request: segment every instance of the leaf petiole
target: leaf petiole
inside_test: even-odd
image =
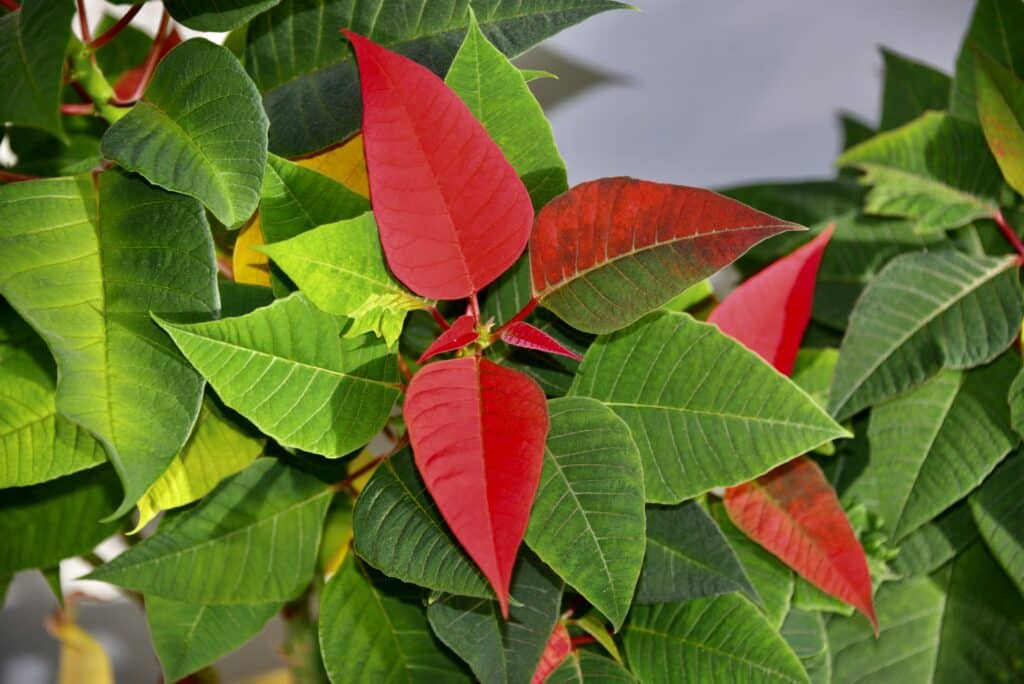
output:
[[[1018,253],[1018,263],[1024,263],[1024,245],[1013,228],[1008,222],[1000,209],[996,209],[991,216],[1008,241]]]
[[[87,44],[90,49],[94,51],[104,46],[116,37],[125,27],[131,23],[134,18],[142,8],[144,4],[140,3],[131,7],[117,22],[101,35]]]

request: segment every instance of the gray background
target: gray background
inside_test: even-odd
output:
[[[556,72],[561,80],[535,82],[535,90],[547,110],[573,183],[607,175],[626,175],[692,185],[717,186],[755,180],[829,175],[839,142],[836,112],[844,109],[872,122],[877,118],[881,70],[877,46],[884,45],[950,72],[973,3],[963,0],[634,0],[643,11],[606,13],[560,35],[520,60],[521,65]],[[0,683],[52,682],[56,675],[57,647],[42,627],[42,620],[56,606],[39,574],[27,573],[17,576],[0,617]],[[85,569],[72,561],[61,568],[67,589],[78,588],[109,601],[82,605],[81,620],[113,656],[118,682],[157,682],[159,675],[142,614],[135,605],[118,599],[101,585],[69,582]],[[281,627],[273,621],[259,638],[224,662],[222,672],[228,682],[281,665],[275,651],[281,637]],[[147,6],[140,19],[154,27],[159,8]],[[98,20],[103,2],[90,1],[90,16]],[[105,558],[119,549],[101,548]]]

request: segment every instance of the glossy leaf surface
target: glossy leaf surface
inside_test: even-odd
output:
[[[449,328],[441,333],[437,338],[423,353],[416,362],[420,364],[429,359],[440,354],[461,349],[475,342],[480,338],[475,317],[469,313],[455,319]]]
[[[267,150],[267,120],[260,104],[258,92],[234,56],[226,49],[202,39],[192,39],[175,48],[160,62],[141,101],[105,133],[102,143],[103,154],[128,170],[138,172],[156,185],[197,198],[225,225],[238,228],[252,215],[258,203]],[[229,125],[233,131],[229,138],[223,134]]]
[[[843,341],[828,408],[838,419],[845,419],[860,410],[908,390],[924,382],[942,368],[966,368],[991,361],[1013,342],[1021,323],[1022,305],[1015,261],[1011,258],[972,257],[951,250],[903,255],[890,261],[859,299]]]
[[[508,326],[501,335],[501,340],[510,345],[569,357],[577,361],[582,361],[582,356],[564,346],[542,330],[528,323],[520,321]]]
[[[383,426],[399,393],[397,386],[398,375],[394,357],[382,341],[369,336],[352,339],[342,338],[338,319],[315,308],[299,293],[243,316],[206,323],[184,325],[161,320],[161,324],[192,364],[207,378],[222,400],[282,444],[336,458],[365,445]]]
[[[622,331],[598,339],[587,352],[569,394],[587,396],[603,402],[629,425],[643,461],[647,501],[660,503],[677,503],[715,487],[739,484],[824,443],[847,434],[810,397],[741,344],[721,333],[715,326],[698,322],[686,314],[659,312]]]
[[[835,493],[816,464],[806,457],[800,457],[749,483],[727,489],[724,502],[730,517],[737,526],[819,588],[857,607],[873,624],[877,624],[872,599],[872,587],[864,552]]]
[[[525,532],[533,500],[539,484],[549,423],[545,398],[541,389],[528,377],[478,356],[431,363],[420,370],[409,384],[403,410],[419,472],[450,529],[495,590],[504,615],[508,610],[508,593],[517,551]]]
[[[707,190],[624,178],[607,178],[580,184],[546,205],[537,217],[530,243],[533,292],[544,305],[573,326],[586,332],[607,333],[623,328],[725,266],[764,239],[797,227]]]
[[[222,32],[231,30],[243,25],[257,15],[278,4],[281,0],[219,0],[213,4],[205,0],[166,0],[166,6],[168,11],[175,20],[196,31]]]
[[[516,261],[529,239],[533,211],[528,192],[500,149],[462,101],[428,69],[351,32],[345,32],[357,53],[364,107],[363,134],[374,211],[388,263],[395,276],[418,295],[439,299],[459,299],[480,291]]]
[[[644,557],[644,533],[645,525],[642,464],[627,425],[609,409],[593,399],[571,397],[553,400],[549,403],[550,425],[540,482],[526,534],[526,542],[533,551],[610,620],[615,628],[620,627],[629,609]]]

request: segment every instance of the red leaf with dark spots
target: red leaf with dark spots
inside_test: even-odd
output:
[[[872,586],[865,555],[836,495],[816,463],[805,457],[798,457],[752,482],[726,489],[724,502],[730,518],[745,533],[823,591],[852,605],[867,617],[878,634],[878,628],[872,597]]]
[[[526,529],[530,511],[538,487],[549,424],[545,394],[534,381],[522,373],[502,367],[480,356],[434,362],[421,369],[409,383],[403,411],[419,472],[451,531],[494,588],[503,613],[507,618],[509,588],[516,555]]]
[[[571,652],[572,648],[571,640],[568,631],[560,621],[555,627],[547,643],[537,668],[531,680],[531,684],[543,684],[551,673],[558,668]]]
[[[607,178],[580,184],[552,201],[539,213],[530,242],[533,290],[543,304],[572,325],[587,332],[607,333],[624,327],[662,305],[687,288],[732,262],[755,244],[771,236],[800,227],[751,208],[739,202],[707,190],[625,178]]]
[[[145,74],[146,70],[144,65],[139,65],[124,72],[113,85],[113,89],[118,99],[124,100],[130,98],[135,94],[141,79]],[[176,28],[167,37],[160,46],[156,60],[156,64],[174,48],[181,43],[181,38]]]
[[[497,145],[457,95],[428,69],[348,30],[342,30],[355,49],[359,67],[364,110],[363,133],[372,203],[388,265],[397,278],[419,295],[434,299],[459,299],[477,292],[509,268],[522,252],[528,240],[533,216],[532,204],[525,187]]]
[[[527,323],[519,321],[510,324],[501,334],[501,340],[513,346],[546,352],[569,357],[582,362],[581,356],[563,346],[559,342],[543,331]]]
[[[479,339],[479,335],[475,317],[469,313],[455,320],[450,327],[441,334],[423,353],[416,362],[421,364],[425,361],[439,354],[463,348]]]
[[[833,232],[831,225],[818,236],[789,255],[777,261],[746,281],[730,294],[711,314],[708,321],[717,325],[726,334],[741,342],[787,376],[791,373],[806,328],[810,319],[817,273],[823,253]]]

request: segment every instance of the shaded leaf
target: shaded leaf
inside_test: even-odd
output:
[[[559,616],[563,583],[532,554],[523,553],[515,568],[510,593],[515,602],[506,620],[502,619],[500,606],[493,600],[446,595],[429,605],[427,617],[434,634],[468,664],[479,681],[527,684],[534,675]]]
[[[333,682],[400,682],[404,684],[471,681],[460,665],[449,654],[430,632],[426,615],[421,605],[421,593],[416,587],[385,579],[369,570],[350,554],[336,575],[328,582],[321,600],[319,627],[319,642],[327,672]]]
[[[243,25],[252,18],[278,4],[281,0],[220,0],[214,4],[205,0],[166,0],[167,10],[175,20],[196,31],[224,32],[232,30]]]
[[[623,631],[625,648],[632,670],[641,682],[662,682],[666,672],[682,681],[808,682],[800,662],[789,647],[753,605],[736,594],[649,606],[636,606],[630,614],[630,619]]]
[[[255,18],[249,26],[244,63],[263,94],[263,103],[271,121],[271,150],[287,156],[310,153],[347,138],[360,127],[361,109],[357,104],[358,80],[352,53],[336,33],[343,26],[428,66],[439,74],[444,74],[462,42],[469,23],[469,0],[390,0],[385,13],[377,0],[283,0],[276,8]],[[488,0],[472,3],[483,33],[506,55],[512,58],[546,38],[593,15],[626,5],[610,0]]]
[[[573,651],[558,668],[547,677],[546,684],[582,684],[593,681],[601,681],[610,684],[632,684],[638,680],[623,666],[611,660],[587,651]]]
[[[458,299],[477,293],[515,262],[529,238],[534,213],[527,191],[495,142],[462,101],[428,69],[346,29],[358,58],[364,109],[363,133],[374,211],[387,261],[395,276],[417,294],[435,299]]]
[[[103,444],[122,481],[126,495],[118,512],[124,514],[161,474],[185,442],[198,415],[204,383],[150,318],[150,312],[179,316],[208,317],[219,308],[213,244],[201,205],[192,199],[154,188],[140,178],[111,171],[99,175],[98,199],[89,177],[39,180],[0,187],[0,251],[6,256],[0,263],[0,292],[45,339],[58,365],[57,408],[65,416],[93,433]]]
[[[123,99],[129,99],[135,97],[143,78],[147,76],[147,71],[143,61],[139,61],[137,65],[121,74],[114,82],[112,87],[117,97]],[[176,28],[171,30],[167,37],[159,47],[156,58],[156,63],[159,64],[167,54],[182,42],[180,34]],[[148,53],[149,47],[152,43],[152,38],[146,35],[146,50],[144,54]]]
[[[804,452],[847,433],[824,414],[812,399],[753,353],[718,330],[714,325],[697,322],[687,314],[657,313],[618,333],[599,338],[587,352],[569,393],[594,398],[606,404],[629,425],[643,460],[647,501],[673,504],[718,486],[727,486],[742,483]]]
[[[836,163],[845,166],[855,166],[866,172],[861,181],[872,186],[866,198],[865,211],[873,214],[904,217],[914,220],[917,231],[928,232],[961,227],[977,219],[989,217],[998,208],[997,201],[1002,185],[1001,171],[989,152],[980,127],[943,113],[929,112],[899,128],[883,133],[843,153]]]
[[[359,556],[385,574],[416,585],[460,595],[489,598],[493,595],[483,576],[450,535],[434,503],[428,495],[408,449],[393,456],[378,467],[356,501],[353,518],[355,548]]]
[[[1019,453],[1008,459],[988,477],[979,490],[969,498],[970,507],[979,530],[992,553],[1019,589],[1024,593],[1024,499],[1020,498],[1021,487],[1024,482],[1024,457]]]
[[[831,348],[805,348],[799,350],[791,374],[792,381],[806,392],[821,406],[827,406],[828,395],[838,358],[838,350]]]
[[[267,120],[259,101],[259,94],[235,57],[226,49],[202,39],[192,39],[172,50],[160,63],[146,89],[143,99],[105,133],[101,147],[104,155],[128,170],[138,172],[155,184],[199,199],[221,222],[230,227],[239,227],[252,215],[258,203],[266,155]],[[230,136],[223,133],[230,126]]]
[[[551,128],[539,104],[526,84],[525,76],[488,40],[472,13],[466,36],[445,77],[445,82],[464,102],[502,151],[523,182],[531,198],[535,209],[539,209],[554,197],[568,189],[566,170],[553,138]]]
[[[749,483],[727,489],[724,501],[729,516],[738,527],[820,589],[854,606],[877,626],[872,599],[872,585],[864,552],[835,493],[816,464],[806,457],[800,457]]]
[[[416,361],[420,364],[433,357],[444,353],[461,349],[476,342],[480,336],[475,317],[471,314],[466,314],[455,319],[449,328],[441,333],[437,338],[423,353]]]
[[[1024,45],[1012,38],[1024,24],[1024,7],[1016,0],[978,0],[956,61],[953,86],[950,98],[950,110],[955,116],[971,121],[977,121],[975,56],[978,50],[983,50],[1001,65],[1010,69],[1019,77],[1024,78]]]
[[[808,612],[793,608],[789,613],[781,628],[781,634],[800,660],[812,684],[828,684],[831,680],[831,661],[824,621],[820,613]]]
[[[736,259],[756,243],[784,231],[798,229],[796,225],[772,217],[710,191],[625,178],[607,178],[580,184],[546,205],[537,217],[530,243],[533,291],[542,304],[574,327],[588,332],[607,333],[623,328]]]
[[[881,48],[885,71],[879,131],[890,130],[906,124],[929,110],[941,111],[947,108],[952,81],[950,77],[938,70],[887,49]]]
[[[315,478],[269,458],[260,459],[239,474],[225,481],[193,507],[165,517],[157,533],[95,570],[88,577],[151,595],[183,602],[206,605],[263,603],[290,600],[312,579],[322,525],[332,491]],[[239,570],[259,568],[259,572]]]
[[[899,544],[899,554],[892,562],[893,569],[900,574],[907,576],[927,575],[937,570],[951,560],[976,539],[979,534],[966,501],[954,506],[931,521],[920,527],[902,539]]]
[[[549,423],[545,398],[539,386],[525,375],[497,365],[481,356],[435,362],[420,369],[408,386],[403,410],[418,470],[449,528],[495,590],[503,613],[507,615],[509,586],[517,551],[526,529],[531,506],[539,484]]]
[[[847,113],[841,113],[839,117],[839,122],[842,133],[842,141],[841,150],[844,151],[873,137],[877,132],[872,126],[866,123],[855,116]]]
[[[974,55],[975,70],[975,84],[978,100],[978,116],[990,149],[1001,169],[1005,180],[1019,193],[1024,193],[1024,80],[981,51]]]
[[[59,109],[63,84],[62,79],[66,52],[71,34],[71,20],[75,10],[73,3],[48,0],[23,0],[20,10],[4,12],[0,19],[0,73],[4,74],[5,89],[11,96],[0,99],[0,121],[39,128],[67,142]]]
[[[367,336],[354,339],[342,338],[338,320],[316,308],[298,293],[244,316],[205,323],[185,325],[158,320],[189,360],[208,380],[223,401],[281,444],[335,458],[363,446],[383,427],[398,396],[396,361],[383,342]]]
[[[841,348],[830,397],[829,411],[840,419],[913,388],[944,368],[967,368],[989,362],[1010,345],[1017,335],[1022,315],[1021,295],[1014,258],[972,257],[950,251],[905,254],[890,261],[860,297],[850,319],[849,327]]]
[[[550,425],[539,486],[526,533],[526,542],[534,552],[611,621],[617,630],[628,612],[644,558],[644,533],[645,525],[642,464],[628,427],[609,409],[593,399],[571,397],[552,400],[549,404]]]
[[[885,492],[877,508],[896,542],[958,501],[979,485],[1020,440],[1009,426],[1009,417],[1004,398],[1010,380],[1019,367],[1019,362],[1008,354],[995,363],[969,372],[945,371],[911,392],[872,410],[868,435],[871,447],[871,468],[877,482],[884,483]]]
[[[213,663],[241,646],[258,633],[264,625],[281,607],[278,603],[227,605],[201,605],[177,602],[154,596],[147,596],[145,602],[147,622],[155,650],[162,666],[165,681],[174,682]]]

